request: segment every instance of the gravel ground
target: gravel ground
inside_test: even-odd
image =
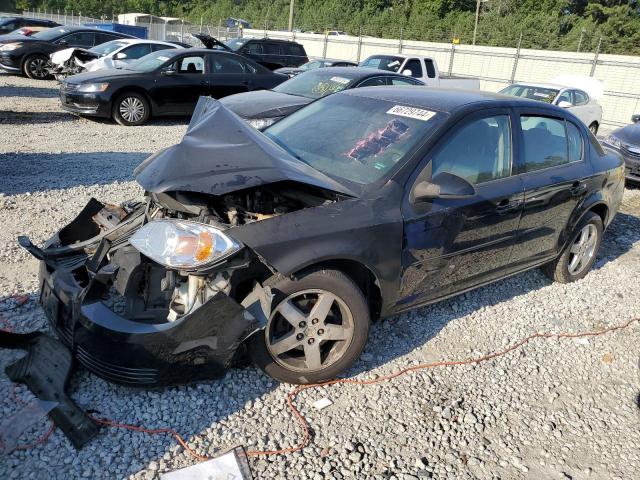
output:
[[[314,441],[304,452],[249,460],[256,478],[505,479],[637,479],[640,471],[640,387],[638,373],[640,324],[629,329],[588,340],[538,340],[513,353],[482,364],[421,372],[370,387],[341,386],[303,392],[297,401],[313,427]],[[38,244],[76,214],[91,196],[115,202],[141,194],[129,172],[149,153],[178,141],[186,127],[186,119],[157,120],[142,128],[125,128],[108,123],[79,119],[58,111],[55,84],[0,75],[0,170],[0,298],[16,293],[32,294],[27,306],[1,314],[21,332],[46,327],[43,313],[36,303],[36,262],[15,245],[15,236],[27,233]],[[423,309],[378,322],[373,327],[368,348],[349,374],[370,379],[416,363],[476,356],[498,350],[535,331],[584,331],[621,323],[638,316],[637,293],[640,268],[640,190],[627,190],[622,211],[606,234],[595,269],[583,280],[570,285],[551,284],[539,271],[531,271]],[[70,392],[79,405],[104,417],[154,428],[170,426],[182,433],[199,453],[209,454],[241,443],[251,449],[275,449],[297,443],[301,430],[286,408],[285,396],[292,386],[278,384],[253,367],[230,371],[224,379],[183,387],[145,391],[111,385],[81,370],[72,377]],[[164,435],[153,436],[110,428],[77,453],[58,430],[46,444],[0,458],[0,478],[157,478],[160,473],[195,463],[172,438]],[[11,394],[12,385],[2,372],[0,376],[0,406],[4,418],[20,409]],[[44,421],[23,435],[21,443],[30,443],[48,428]],[[319,413],[311,408],[311,402],[326,396],[335,403]],[[3,367],[19,355],[3,349],[0,360]],[[23,402],[32,398],[27,389],[17,386],[16,395]]]

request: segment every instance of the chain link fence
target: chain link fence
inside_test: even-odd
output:
[[[553,77],[563,74],[576,74],[594,77],[604,82],[605,94],[600,100],[604,114],[603,123],[612,127],[628,124],[632,115],[640,112],[640,57],[601,53],[607,40],[584,32],[576,40],[575,50],[569,51],[529,49],[526,38],[519,34],[515,36],[511,47],[493,47],[482,45],[482,37],[478,36],[476,45],[471,45],[474,32],[461,32],[433,29],[426,33],[420,29],[391,25],[383,29],[363,27],[357,32],[342,32],[338,29],[315,31],[299,29],[289,32],[284,25],[277,26],[265,21],[263,28],[249,29],[227,28],[220,19],[216,24],[195,24],[180,20],[169,22],[153,22],[153,15],[150,22],[134,24],[148,27],[148,39],[180,41],[199,47],[199,41],[193,37],[193,33],[206,33],[223,41],[240,36],[293,40],[302,44],[310,57],[328,57],[358,62],[373,54],[397,53],[429,56],[434,58],[442,74],[478,77],[484,90],[497,91],[511,83],[520,81],[533,82],[549,82]],[[80,11],[24,11],[25,16],[48,19],[67,25],[81,25],[86,23],[117,22],[117,16],[96,18],[84,16]],[[414,38],[428,38],[419,41]]]

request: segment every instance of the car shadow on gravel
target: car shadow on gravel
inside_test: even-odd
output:
[[[0,97],[9,97],[32,98],[57,98],[59,95],[59,88],[56,86],[52,88],[43,87],[17,86],[10,85],[8,86],[0,86]]]
[[[72,114],[64,112],[49,111],[37,112],[20,112],[9,110],[0,110],[0,125],[9,125],[42,124],[79,121],[78,117]]]
[[[108,184],[117,181],[129,181],[133,179],[132,174],[135,167],[151,154],[143,152],[87,152],[85,153],[14,153],[0,154],[0,170],[3,174],[0,178],[0,193],[7,195],[17,195],[26,193],[40,192],[84,186],[88,186]]]

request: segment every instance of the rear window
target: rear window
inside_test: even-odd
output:
[[[555,98],[558,94],[560,90],[550,88],[525,85],[513,85],[500,91],[500,93],[507,95],[536,100],[545,102],[546,103],[552,103]]]
[[[364,60],[359,66],[369,68],[374,68],[393,72],[397,72],[404,61],[403,57],[380,55],[375,55],[377,56],[372,56]]]

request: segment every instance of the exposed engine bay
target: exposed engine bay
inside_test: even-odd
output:
[[[151,323],[173,322],[203,305],[217,294],[222,293],[240,302],[251,290],[255,284],[273,274],[267,265],[247,248],[242,248],[231,257],[221,262],[206,265],[201,268],[171,269],[147,257],[132,245],[130,240],[137,230],[152,220],[177,219],[211,226],[224,231],[250,223],[262,221],[285,214],[338,201],[343,195],[294,182],[282,182],[217,196],[191,192],[149,193],[145,202],[129,202],[120,206],[105,204],[92,199],[76,219],[58,233],[56,242],[58,246],[74,249],[88,241],[91,245],[86,245],[84,251],[97,270],[106,268],[114,273],[112,283],[104,293],[107,305],[115,312],[130,320]]]

